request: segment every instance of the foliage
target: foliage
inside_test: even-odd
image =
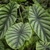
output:
[[[18,4],[12,2],[2,8],[0,11],[0,37],[1,39],[4,35],[2,34],[6,33],[6,32],[10,26],[14,23],[17,17],[17,12]],[[16,7],[16,5],[17,5],[17,6]]]
[[[30,25],[28,23],[22,24],[24,23],[18,23],[14,25],[10,28],[9,29],[6,34],[6,40],[8,44],[8,45],[14,49],[18,49],[24,44],[25,40],[27,40],[31,37],[32,31]]]
[[[0,4],[1,5],[0,8],[0,50],[50,50],[50,1],[48,0],[40,0],[42,1],[38,0],[2,0],[2,4]]]
[[[0,50],[4,50],[5,49],[3,44],[0,40]]]
[[[36,50],[50,50],[50,42],[47,42],[47,43],[39,41],[38,43],[37,41],[36,47],[37,45]]]
[[[40,6],[36,4],[33,5],[33,6],[29,8],[29,14],[28,18],[32,28],[41,40],[47,42],[45,41],[50,41],[50,38],[47,37],[50,37],[50,33],[49,35],[50,29],[50,18],[47,13],[48,12],[45,12],[43,8]]]

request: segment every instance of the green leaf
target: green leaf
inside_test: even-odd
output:
[[[32,32],[31,28],[29,24],[30,23],[24,23],[26,24],[20,23],[18,23],[14,25],[10,28],[8,30],[6,34],[6,37],[5,38],[7,43],[10,47],[14,49],[18,49],[24,44],[25,40],[29,40],[30,37],[31,39]]]
[[[41,41],[39,42],[37,42],[36,45],[36,50],[50,50],[50,42],[45,43]]]
[[[4,50],[4,46],[2,42],[0,40],[0,50]]]
[[[46,42],[49,41],[50,41],[50,17],[49,17],[47,12],[39,5],[38,4],[34,4],[33,6],[29,8],[29,14],[28,18],[32,28],[41,40]]]
[[[10,2],[9,4],[5,6],[0,9],[0,40],[2,38],[10,26],[16,21],[17,15],[17,8],[20,6],[18,4],[14,2]]]

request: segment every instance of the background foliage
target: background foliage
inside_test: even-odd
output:
[[[0,50],[50,50],[50,0],[2,0],[2,4],[0,4]]]

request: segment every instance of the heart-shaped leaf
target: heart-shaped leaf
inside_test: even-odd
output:
[[[24,23],[26,24],[20,23],[18,23],[14,25],[10,28],[8,30],[6,34],[6,37],[5,37],[8,44],[11,48],[16,49],[20,48],[24,43],[26,39],[27,41],[30,37],[31,39],[32,32],[31,28],[29,24],[30,23]]]
[[[17,8],[20,6],[18,4],[14,2],[11,2],[5,6],[1,8],[0,13],[0,40],[4,35],[5,33],[12,24],[16,21],[17,15]]]
[[[46,42],[49,41],[50,41],[50,17],[49,17],[47,12],[39,5],[38,4],[34,4],[33,6],[29,8],[29,14],[28,18],[32,28],[41,40]]]

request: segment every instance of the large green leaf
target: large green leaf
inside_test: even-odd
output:
[[[14,2],[10,2],[9,4],[5,6],[0,9],[0,40],[4,35],[4,34],[12,24],[16,21],[17,15],[17,8],[20,6],[18,4]]]
[[[34,4],[33,6],[29,8],[29,14],[28,18],[32,28],[38,36],[42,41],[47,41],[45,42],[50,41],[50,17],[49,17],[47,12],[39,5],[38,4]]]
[[[20,23],[18,23],[14,25],[10,28],[8,30],[6,34],[6,37],[5,37],[8,44],[11,48],[16,49],[20,48],[24,43],[26,39],[27,41],[30,37],[31,39],[32,32],[31,28],[29,24],[30,23],[24,23],[26,24]]]
[[[50,42],[45,43],[40,41],[41,42],[37,42],[36,45],[36,50],[50,50]]]

